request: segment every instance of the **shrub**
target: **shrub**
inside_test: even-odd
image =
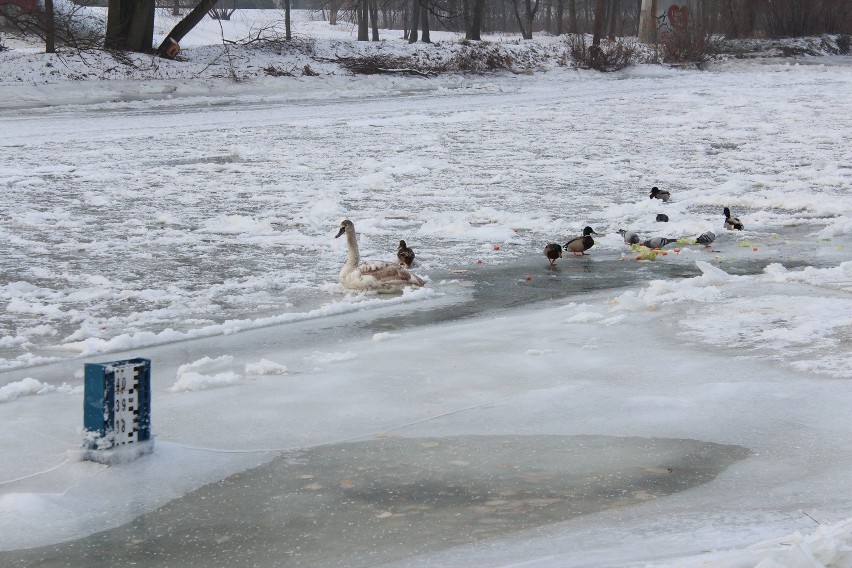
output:
[[[54,32],[56,45],[81,50],[96,49],[102,47],[104,36],[105,22],[102,17],[75,3],[70,0],[54,0]],[[9,30],[24,37],[36,37],[45,41],[48,32],[43,17],[43,5],[36,14],[11,10],[9,4],[0,8],[0,14],[6,21]]]
[[[499,46],[482,42],[475,44],[468,42],[463,42],[460,50],[454,54],[452,58],[447,64],[447,69],[452,71],[482,73],[511,69],[513,62],[512,56],[501,50]]]
[[[700,67],[717,57],[724,49],[724,39],[720,36],[705,33],[698,27],[690,23],[686,28],[676,28],[665,36],[661,41],[662,53],[662,60],[667,63],[692,63]]]
[[[609,72],[623,69],[634,64],[637,59],[637,47],[635,41],[620,38],[614,41],[604,39],[599,46],[587,46],[586,35],[578,34],[570,34],[566,39],[572,65],[578,68]]]
[[[839,53],[843,55],[849,55],[852,51],[852,36],[845,34],[841,34],[837,36],[836,43]]]

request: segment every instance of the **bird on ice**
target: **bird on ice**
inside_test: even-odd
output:
[[[339,277],[340,283],[344,288],[356,290],[374,291],[382,293],[392,293],[401,291],[407,287],[421,287],[425,285],[425,281],[399,264],[394,262],[374,260],[361,260],[357,242],[355,228],[353,222],[347,219],[342,222],[335,238],[346,235],[348,252],[347,260],[341,269]]]

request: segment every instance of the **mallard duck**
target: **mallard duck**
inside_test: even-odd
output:
[[[656,219],[657,222],[667,222],[669,221],[669,217],[665,214],[660,213],[662,214],[657,214]]]
[[[586,255],[585,251],[591,248],[595,244],[594,239],[589,235],[599,235],[590,226],[586,226],[583,231],[583,235],[572,238],[564,245],[564,249],[572,252],[576,256]]]
[[[654,199],[659,199],[665,202],[669,201],[671,197],[670,191],[662,190],[655,186],[651,190],[649,198]]]
[[[643,246],[653,249],[659,249],[664,247],[669,244],[678,242],[676,241],[678,240],[669,238],[661,237],[654,237],[647,240],[642,243]]]
[[[724,228],[728,230],[743,230],[744,226],[742,222],[737,217],[731,217],[730,209],[728,207],[724,207],[724,213],[725,217]]]
[[[638,244],[641,240],[638,234],[632,231],[628,231],[623,229],[618,230],[618,232],[622,236],[625,243],[628,244]]]
[[[712,232],[708,231],[701,234],[696,240],[695,244],[702,244],[709,247],[716,238],[716,235]]]
[[[558,258],[562,258],[563,249],[559,244],[553,243],[545,245],[544,254],[548,258],[550,266],[555,266],[556,261]]]
[[[345,288],[357,290],[367,290],[388,293],[398,292],[407,287],[422,287],[425,283],[421,278],[413,274],[399,264],[394,262],[371,260],[361,261],[358,248],[354,224],[349,220],[344,220],[335,238],[339,237],[345,233],[347,238],[348,254],[347,260],[340,271],[339,282]]]
[[[411,267],[412,264],[415,257],[415,254],[413,250],[407,246],[405,240],[399,240],[399,246],[397,252],[397,257],[401,264],[403,264],[407,267]]]

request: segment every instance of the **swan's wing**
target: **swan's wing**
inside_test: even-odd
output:
[[[384,285],[392,286],[409,285],[422,286],[424,281],[401,266],[399,264],[385,261],[365,261],[357,267],[363,277],[372,277]]]

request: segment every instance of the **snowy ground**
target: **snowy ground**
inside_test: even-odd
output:
[[[624,487],[626,501],[577,516],[537,521],[540,507],[559,509],[556,502],[528,502],[526,528],[459,542],[413,542],[392,558],[376,547],[374,558],[396,566],[850,566],[852,457],[848,408],[852,398],[852,299],[850,151],[852,64],[844,57],[726,62],[701,73],[646,65],[607,75],[575,71],[544,58],[533,74],[353,77],[330,67],[320,76],[273,77],[250,72],[243,64],[304,67],[292,53],[270,62],[238,57],[227,64],[254,78],[238,83],[203,72],[219,35],[188,35],[183,62],[163,63],[156,75],[140,67],[124,78],[66,80],[43,56],[20,49],[0,53],[1,238],[0,389],[0,564],[14,566],[55,553],[73,558],[73,540],[138,519],[154,528],[166,510],[198,498],[192,491],[255,466],[275,467],[277,456],[305,455],[289,466],[307,492],[323,492],[304,465],[324,447],[372,440],[424,438],[440,447],[458,437],[528,436],[533,449],[550,437],[709,443],[747,449],[747,457],[720,469],[707,482],[671,493]],[[118,467],[79,461],[83,363],[147,355],[154,361],[154,454]],[[424,290],[389,298],[348,294],[336,284],[346,245],[333,236],[342,218],[354,220],[364,256],[390,259],[401,237],[419,253],[415,271],[431,280]],[[588,225],[603,233],[588,257],[562,259],[550,270],[541,252],[546,242],[559,242]],[[638,261],[616,232],[621,227],[682,240],[652,261]],[[423,523],[415,512],[386,507],[363,513],[368,527],[405,519]],[[519,458],[522,479],[545,480],[563,465]],[[476,466],[490,455],[470,448],[434,471]],[[744,232],[723,231],[721,208],[727,204],[747,225]],[[687,242],[708,229],[719,235],[711,250]],[[356,50],[343,27],[319,37]],[[673,192],[669,204],[647,199],[653,184]],[[597,477],[628,467],[625,449]],[[126,559],[156,545],[129,538]],[[547,51],[553,40],[516,43],[518,49]],[[649,455],[645,470],[668,471],[664,458]],[[410,49],[388,32],[382,50]],[[292,555],[266,564],[300,565]],[[241,530],[230,526],[222,550]]]

